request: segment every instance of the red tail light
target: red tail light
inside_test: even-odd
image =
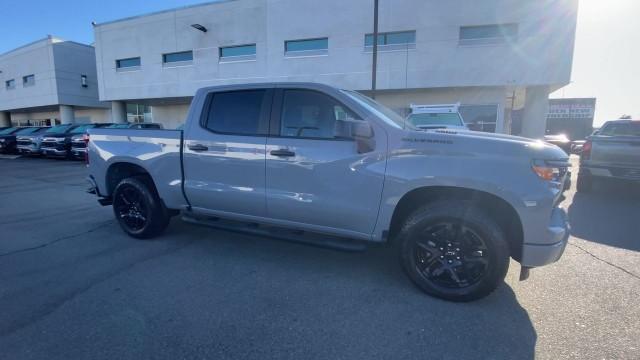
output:
[[[592,142],[589,140],[584,143],[580,156],[581,154],[581,159],[587,160],[590,159],[592,147]]]
[[[83,136],[83,140],[85,144],[85,155],[84,153],[85,158],[85,162],[88,166],[89,162],[89,155],[88,150],[90,138],[89,134],[86,134],[86,132]]]

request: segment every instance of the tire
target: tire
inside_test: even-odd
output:
[[[438,201],[419,208],[407,218],[397,237],[400,247],[400,258],[405,271],[413,282],[426,293],[435,297],[456,302],[466,302],[483,298],[495,290],[503,281],[508,270],[510,254],[503,230],[492,218],[469,201]]]
[[[168,211],[157,194],[151,180],[146,177],[130,177],[122,180],[116,187],[113,194],[113,208],[115,217],[123,230],[130,236],[140,239],[149,239],[157,236],[161,234],[169,224],[170,217]]]
[[[588,174],[584,172],[579,172],[576,186],[577,192],[582,193],[588,193],[592,191],[593,185],[593,178],[591,174]]]

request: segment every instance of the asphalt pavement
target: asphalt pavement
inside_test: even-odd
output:
[[[81,163],[39,159],[0,159],[0,359],[270,359],[485,359],[640,359],[640,190],[620,185],[599,186],[593,194],[583,195],[569,191],[565,202],[573,227],[571,240],[561,261],[532,271],[529,281],[518,282],[519,265],[513,261],[504,285],[489,297],[472,303],[451,303],[432,298],[419,291],[402,272],[393,249],[380,245],[355,254],[186,224],[176,217],[162,238],[151,241],[133,240],[120,230],[109,207],[100,207],[92,195],[84,193],[86,168]]]

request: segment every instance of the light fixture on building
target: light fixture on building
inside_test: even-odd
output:
[[[81,75],[81,86],[87,88],[85,87],[89,87],[88,86],[87,76],[85,75]]]
[[[200,24],[199,24],[195,23],[197,24],[193,24],[190,26],[198,30],[206,33],[207,32],[207,28]]]

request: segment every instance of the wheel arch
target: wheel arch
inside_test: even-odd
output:
[[[152,191],[157,192],[157,188],[149,171],[140,165],[129,162],[120,161],[110,164],[106,172],[105,178],[106,194],[111,197],[116,187],[123,179],[137,176],[146,178],[145,179],[152,187]]]
[[[519,260],[521,257],[524,235],[522,222],[518,213],[514,207],[506,200],[494,194],[485,191],[467,188],[447,186],[426,186],[416,188],[404,194],[395,207],[389,227],[389,231],[388,238],[392,241],[398,233],[405,219],[414,211],[421,206],[430,202],[445,200],[464,200],[471,201],[481,209],[487,210],[492,218],[496,220],[500,227],[505,231],[505,235],[509,244],[510,254],[515,260]]]

